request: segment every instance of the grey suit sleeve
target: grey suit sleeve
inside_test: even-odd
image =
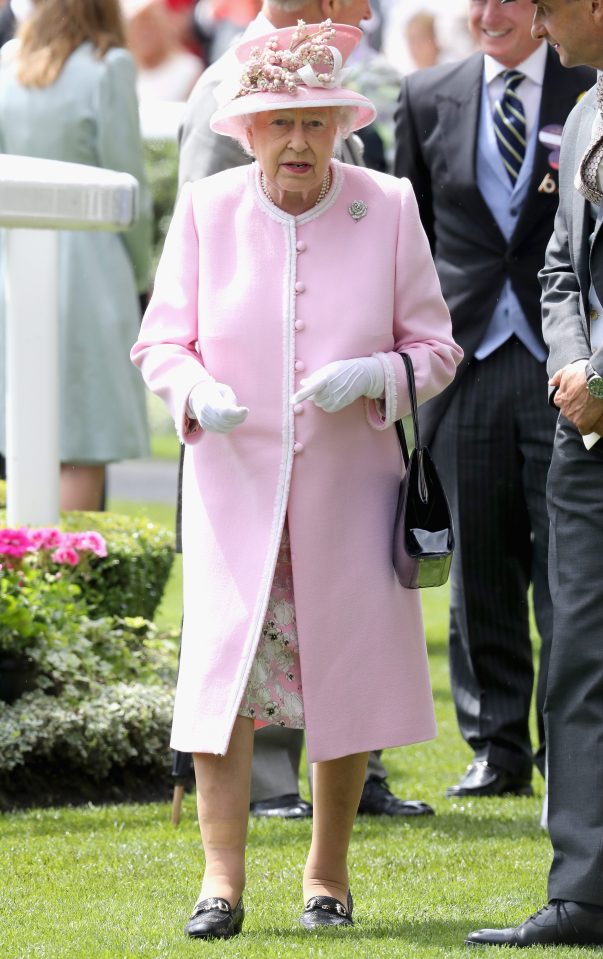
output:
[[[543,337],[549,349],[548,371],[551,376],[564,366],[576,360],[589,358],[591,354],[590,345],[580,307],[582,294],[573,258],[588,251],[572,251],[570,243],[573,204],[575,198],[574,175],[577,160],[575,155],[576,133],[579,121],[579,109],[574,109],[565,127],[560,158],[560,186],[559,205],[555,220],[554,231],[547,247],[544,266],[539,275],[542,291],[542,307]]]
[[[580,310],[580,302],[581,294],[578,279],[571,262],[569,246],[568,229],[564,210],[560,207],[556,216],[554,231],[547,247],[544,266],[539,275],[542,288],[542,309],[543,337],[549,349],[548,371],[551,376],[564,366],[576,360],[590,357],[591,352]]]
[[[239,144],[231,138],[214,133],[210,128],[209,121],[216,107],[213,91],[217,83],[204,83],[202,78],[187,103],[179,138],[179,190],[186,183],[215,174],[229,168],[249,163],[250,159]]]

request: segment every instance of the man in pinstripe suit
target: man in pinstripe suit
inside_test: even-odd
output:
[[[403,83],[398,107],[396,173],[411,178],[453,321],[454,334],[466,354],[453,385],[421,409],[424,429],[451,500],[457,533],[457,552],[453,565],[450,634],[450,662],[452,689],[461,732],[475,756],[463,778],[446,792],[449,797],[531,793],[532,757],[528,719],[534,681],[528,617],[528,589],[533,585],[534,613],[543,644],[537,702],[541,713],[552,627],[552,612],[547,573],[548,533],[545,492],[556,418],[546,399],[546,351],[542,338],[538,279],[557,204],[557,175],[550,145],[578,98],[593,82],[593,72],[584,68],[566,71],[542,40],[531,38],[532,4],[526,0],[501,7],[498,0],[469,0],[470,25],[482,51],[458,64],[449,64],[412,74]],[[540,721],[539,765],[542,770],[544,732]]]

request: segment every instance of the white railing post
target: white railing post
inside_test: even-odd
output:
[[[59,407],[58,230],[90,230],[121,231],[132,225],[137,215],[138,183],[131,175],[83,165],[31,158],[2,155],[0,159],[0,227],[7,227],[4,262],[6,295],[6,427],[7,525],[55,525],[59,517]]]

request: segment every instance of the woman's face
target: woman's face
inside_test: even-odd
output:
[[[337,127],[333,107],[324,107],[313,109],[287,109],[270,111],[253,115],[248,132],[249,142],[267,182],[268,188],[277,195],[295,193],[310,194],[315,191],[319,192],[332,156],[337,132]]]

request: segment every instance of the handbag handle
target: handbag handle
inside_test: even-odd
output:
[[[428,490],[426,481],[422,455],[423,449],[421,442],[416,394],[416,390],[412,360],[408,354],[401,352],[400,354],[405,366],[407,377],[413,427],[414,441],[418,464],[419,494],[423,503],[427,503],[428,497]],[[397,419],[395,426],[399,441],[405,466],[408,468],[410,458],[402,421]]]

